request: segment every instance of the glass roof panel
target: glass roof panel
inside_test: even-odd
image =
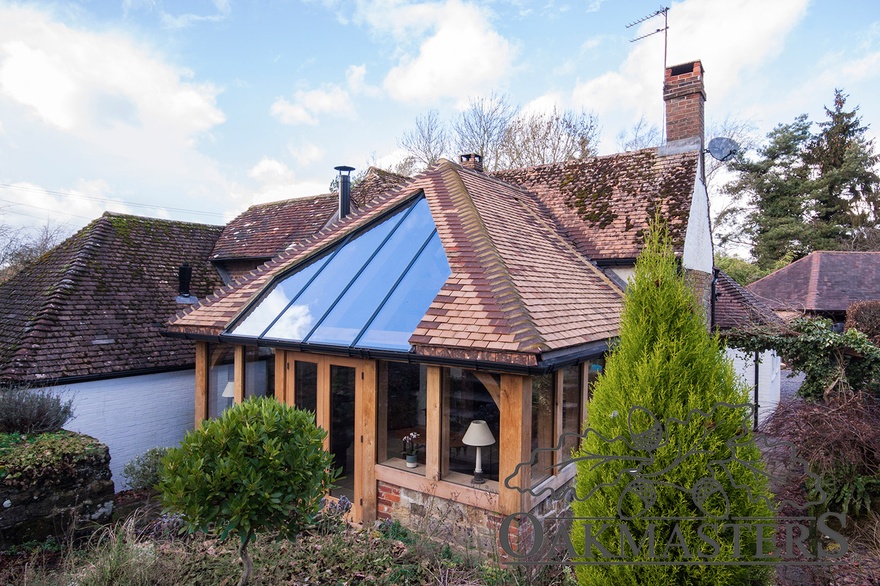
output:
[[[427,201],[421,198],[414,206],[412,211],[382,246],[363,271],[330,311],[313,334],[308,337],[308,343],[316,343],[348,346],[353,342],[405,271],[423,244],[434,231],[434,225]]]
[[[336,254],[329,259],[322,269],[264,335],[267,338],[295,341],[303,341],[331,306],[347,288],[357,274],[372,256],[408,210],[402,210],[353,239],[343,243]]]
[[[361,338],[354,345],[360,347],[409,351],[410,347],[409,339],[444,283],[451,273],[446,256],[438,236],[435,232],[424,249],[373,320]]]
[[[249,336],[260,336],[271,325],[273,321],[288,305],[299,294],[302,289],[317,272],[327,262],[327,256],[301,269],[278,283],[251,311],[247,317],[230,332],[236,335]]]

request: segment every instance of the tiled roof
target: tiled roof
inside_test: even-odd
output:
[[[211,253],[211,260],[246,259],[269,259],[284,251],[291,243],[310,237],[322,228],[334,215],[338,208],[337,194],[329,194],[297,198],[251,206],[227,225]],[[355,209],[363,208],[379,195],[405,185],[411,179],[370,166],[361,181],[352,188],[352,204]]]
[[[532,191],[559,227],[576,245],[581,253],[597,262],[619,259],[633,259],[637,257],[649,222],[658,211],[668,221],[677,251],[681,252],[689,216],[698,166],[699,151],[695,150],[678,154],[658,155],[658,149],[645,149],[637,151],[581,160],[496,172],[494,176]]]
[[[775,311],[844,312],[849,305],[858,301],[880,300],[880,252],[815,251],[787,266],[749,285],[747,289],[761,298]]]
[[[716,286],[715,327],[720,330],[728,330],[734,328],[746,328],[752,326],[780,325],[784,322],[762,301],[751,292],[740,285],[723,271],[719,271]]]
[[[422,190],[426,196],[452,272],[410,340],[417,353],[455,357],[534,364],[538,353],[606,339],[616,335],[623,293],[558,233],[553,222],[526,192],[489,176],[443,161],[416,178],[406,189],[382,196],[372,206],[323,230],[313,240],[296,245],[244,281],[170,323],[169,330],[219,334],[256,294],[269,284],[273,276],[327,247]]]
[[[206,259],[223,227],[106,213],[0,287],[0,380],[50,380],[66,377],[107,374],[144,369],[184,366],[194,363],[193,343],[162,337],[159,332],[165,321],[182,307],[175,300],[178,293],[178,267],[187,262],[193,267],[191,294],[203,298],[220,285],[220,278]]]
[[[247,210],[226,225],[211,254],[211,260],[218,260],[244,258],[265,259],[280,254],[291,242],[314,235],[324,225],[337,209],[338,203],[336,194],[325,194],[316,196],[297,198],[251,206]]]

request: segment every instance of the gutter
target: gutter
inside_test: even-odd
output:
[[[569,349],[548,353],[543,360],[539,358],[539,366],[521,365],[482,360],[474,360],[420,355],[413,352],[335,346],[276,340],[257,340],[253,338],[228,334],[213,335],[170,331],[163,331],[162,334],[168,337],[188,340],[283,349],[315,354],[320,354],[377,360],[381,359],[416,364],[427,364],[461,368],[477,371],[499,372],[535,376],[547,374],[562,367],[582,362],[601,355],[608,351],[609,345],[607,341],[596,342],[578,347],[573,351]]]
[[[37,388],[52,386],[117,379],[154,374],[192,370],[195,368],[194,362],[186,365],[144,368],[130,370],[119,372],[103,373],[86,375],[64,376],[55,378],[37,379],[20,379],[12,382],[18,382],[39,387]]]

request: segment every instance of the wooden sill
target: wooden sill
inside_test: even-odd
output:
[[[381,481],[404,488],[482,509],[494,512],[499,511],[498,490],[498,483],[487,480],[486,484],[478,485],[471,484],[472,476],[454,473],[450,473],[449,478],[441,480],[431,480],[423,476],[405,471],[392,466],[388,466],[387,462],[375,465],[376,481]]]

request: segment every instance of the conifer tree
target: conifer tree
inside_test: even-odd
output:
[[[755,532],[742,527],[737,539],[730,524],[733,517],[773,517],[760,453],[752,438],[746,390],[739,382],[716,337],[710,336],[701,310],[676,261],[666,228],[654,223],[626,293],[619,342],[607,359],[606,368],[593,389],[584,441],[577,453],[576,499],[573,503],[572,543],[580,556],[574,559],[580,585],[710,584],[716,586],[765,583],[770,567],[758,566],[692,564],[733,560],[746,561],[758,548]],[[761,545],[765,554],[772,548],[772,538]],[[671,565],[648,565],[644,562],[665,563]]]

